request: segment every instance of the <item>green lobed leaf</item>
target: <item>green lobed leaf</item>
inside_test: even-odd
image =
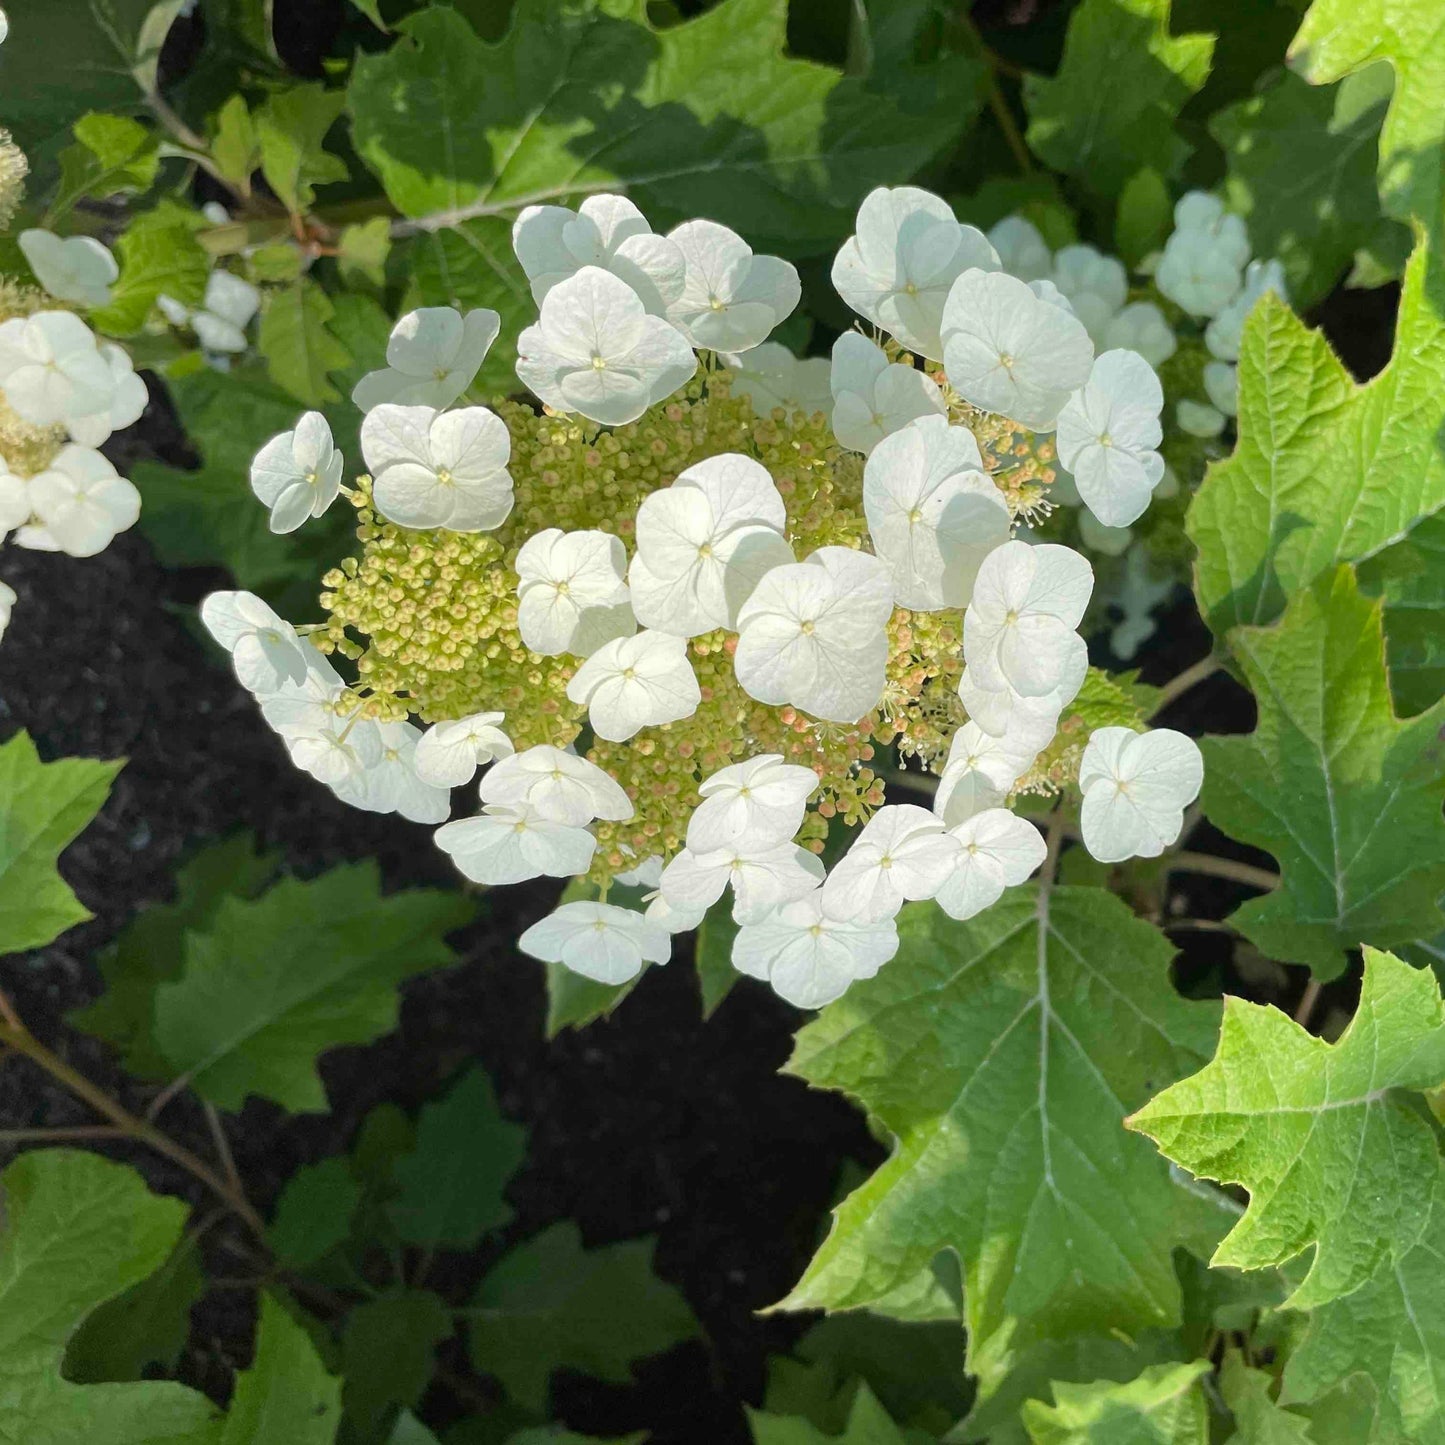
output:
[[[346,106],[345,91],[327,91],[321,83],[307,83],[272,92],[256,114],[254,123],[262,173],[278,198],[294,216],[308,213],[315,201],[315,186],[346,180],[349,174],[344,160],[323,150],[325,136]]]
[[[299,1168],[287,1181],[279,1197],[267,1237],[273,1255],[282,1264],[291,1268],[305,1268],[315,1264],[348,1239],[354,1214],[361,1203],[362,1191],[345,1158],[335,1156]]]
[[[349,366],[353,357],[327,326],[335,312],[329,296],[310,277],[302,277],[289,286],[268,292],[263,305],[257,343],[272,381],[305,406],[314,409],[342,399],[327,374]]]
[[[754,1445],[836,1445],[906,1445],[907,1438],[869,1389],[866,1383],[859,1383],[843,1434],[826,1434],[806,1419],[796,1416],[784,1417],[748,1409],[747,1415]]]
[[[329,1375],[305,1331],[271,1293],[262,1292],[255,1358],[250,1369],[238,1375],[231,1405],[216,1445],[332,1445],[340,1420],[341,1381]]]
[[[210,922],[224,897],[255,898],[275,875],[279,862],[279,852],[256,853],[254,835],[243,833],[202,849],[178,869],[175,878],[175,902],[142,908],[96,961],[106,989],[96,1001],[68,1015],[69,1024],[108,1042],[121,1051],[127,1071],[149,1079],[165,1078],[169,1070],[152,1037],[156,989],[162,984],[179,978],[183,969],[184,936],[188,929],[202,929]]]
[[[399,1239],[429,1249],[472,1249],[486,1231],[501,1227],[513,1217],[503,1197],[504,1190],[526,1154],[526,1129],[505,1119],[498,1108],[490,1080],[481,1068],[473,1068],[439,1101],[423,1106],[417,1123],[415,1150],[396,1161],[393,1173],[398,1190],[388,1209]]]
[[[57,857],[99,812],[123,763],[66,758],[50,764],[42,763],[31,739],[23,730],[0,747],[0,956],[42,946],[91,916],[56,870]]]
[[[1154,1139],[1165,1154],[1194,1174],[1247,1188],[1251,1202],[1210,1263],[1248,1270],[1281,1265],[1313,1247],[1309,1271],[1284,1304],[1295,1309],[1311,1309],[1360,1287],[1383,1262],[1400,1259],[1424,1232],[1440,1165],[1433,1130],[1398,1091],[1431,1089],[1445,1078],[1445,1010],[1434,974],[1367,947],[1360,1005],[1345,1034],[1334,1045],[1312,1035],[1279,1010],[1228,997],[1216,1056],[1202,1071],[1167,1088],[1125,1122]]]
[[[1209,1445],[1208,1406],[1200,1380],[1212,1370],[1208,1360],[1152,1366],[1128,1384],[1102,1382],[1086,1385],[1058,1383],[1054,1386],[1055,1405],[1030,1400],[1024,1407],[1023,1420],[1034,1445]]]
[[[1246,736],[1204,738],[1204,809],[1213,822],[1234,837],[1272,852],[1280,863],[1280,888],[1243,904],[1230,920],[1271,957],[1306,963],[1325,978],[1343,967],[1343,951],[1367,941],[1383,947],[1431,935],[1443,925],[1437,899],[1445,888],[1445,821],[1440,817],[1445,773],[1440,734],[1445,703],[1403,723],[1393,715],[1386,672],[1380,604],[1360,597],[1352,570],[1343,567],[1298,595],[1275,627],[1236,629],[1228,639],[1258,702],[1257,730]]]
[[[1314,1437],[1305,1418],[1280,1406],[1272,1394],[1274,1379],[1265,1371],[1247,1366],[1239,1352],[1231,1352],[1225,1358],[1220,1377],[1221,1392],[1234,1417],[1236,1430],[1225,1445],[1314,1445]]]
[[[1387,659],[1392,693],[1398,711],[1405,715],[1421,712],[1445,696],[1445,509],[1421,521],[1403,538],[1359,565],[1358,578],[1362,593],[1383,598]]]
[[[158,139],[153,131],[130,117],[88,112],[71,127],[78,143],[60,154],[61,179],[46,213],[46,224],[52,226],[83,198],[105,198],[122,193],[144,193],[154,183],[159,166]]]
[[[1363,387],[1356,386],[1321,334],[1309,331],[1292,311],[1271,295],[1255,306],[1245,325],[1239,368],[1239,439],[1233,456],[1211,467],[1188,512],[1187,530],[1197,549],[1196,590],[1199,608],[1217,636],[1242,624],[1262,624],[1278,616],[1288,598],[1341,561],[1358,561],[1389,545],[1445,502],[1445,462],[1438,437],[1445,413],[1445,273],[1422,244],[1408,265],[1398,313],[1394,355],[1384,371]]]
[[[1439,101],[1445,90],[1445,33],[1437,0],[1314,0],[1291,46],[1290,65],[1308,81],[1328,84],[1377,61],[1389,61],[1395,76],[1394,94],[1380,136],[1379,187],[1386,212],[1402,221],[1416,216],[1440,237],[1445,216],[1445,112]]]
[[[1062,61],[1052,79],[1028,75],[1023,88],[1029,122],[1026,139],[1033,153],[1056,170],[1072,176],[1093,195],[1116,197],[1129,179],[1146,166],[1166,178],[1176,174],[1191,149],[1174,126],[1180,111],[1207,78],[1215,40],[1210,34],[1170,35],[1170,0],[1084,0],[1070,17]]]
[[[387,1440],[386,1425],[397,1406],[416,1407],[436,1371],[436,1346],[453,1334],[451,1310],[434,1292],[410,1290],[365,1301],[347,1315],[342,1341],[343,1397],[348,1430],[359,1445]]]
[[[366,1043],[396,1027],[398,983],[418,973],[450,965],[455,957],[442,938],[471,919],[473,906],[459,895],[433,890],[414,890],[383,896],[374,862],[343,865],[309,883],[285,878],[255,901],[225,898],[205,930],[187,934],[183,977],[157,990],[155,1040],[174,1071],[187,1074],[200,1096],[224,1109],[239,1109],[249,1094],[261,1095],[295,1112],[326,1110],[326,1098],[316,1066],[317,1054],[340,1045]]]
[[[386,277],[385,266],[391,247],[390,221],[384,215],[365,222],[343,227],[339,238],[337,262],[343,282],[352,287],[367,286],[379,289],[385,285]]]
[[[515,10],[511,28],[497,45],[486,45],[459,14],[439,6],[407,17],[396,27],[404,38],[384,54],[358,57],[348,93],[356,147],[402,213],[413,218],[466,209],[510,216],[530,201],[574,202],[591,191],[626,190],[658,226],[703,213],[734,227],[756,248],[806,254],[831,248],[849,232],[857,202],[876,184],[898,185],[958,135],[977,113],[982,65],[957,55],[906,72],[907,90],[895,98],[884,75],[875,83],[786,55],[787,0],[729,0],[664,30],[651,27],[642,0],[540,0]]]
[[[261,163],[261,147],[255,124],[244,95],[234,94],[221,106],[215,117],[211,137],[211,157],[221,176],[248,195],[251,187],[251,176]]]
[[[1164,937],[1103,890],[1059,888],[1044,896],[1027,885],[963,925],[927,905],[909,905],[900,916],[901,951],[885,971],[856,986],[799,1033],[788,1070],[816,1086],[843,1090],[865,1107],[874,1125],[894,1136],[893,1156],[836,1211],[831,1233],[783,1308],[864,1308],[951,1248],[963,1261],[970,1367],[986,1394],[998,1386],[1018,1353],[1038,1341],[1178,1324],[1181,1296],[1170,1254],[1194,1205],[1158,1158],[1135,1146],[1119,1122],[1165,1080],[1178,1077],[1206,1055],[1214,1009],[1179,999],[1168,980],[1171,951]]]
[[[83,1442],[87,1445],[203,1445],[214,1440],[215,1409],[203,1395],[171,1381],[77,1385],[61,1377],[61,1361],[68,1341],[88,1316],[162,1267],[179,1239],[187,1210],[180,1201],[153,1195],[135,1170],[84,1152],[57,1149],[24,1154],[0,1174],[0,1408],[0,1439],[18,1442]]]
[[[1229,164],[1223,192],[1231,210],[1244,217],[1255,254],[1282,260],[1293,305],[1302,310],[1320,300],[1349,268],[1356,251],[1368,244],[1381,216],[1375,177],[1379,132],[1391,91],[1390,68],[1378,64],[1329,88],[1313,87],[1290,72],[1281,72],[1267,89],[1215,114],[1209,129],[1224,150]]]
[[[542,1415],[546,1411],[549,1380],[554,1370],[568,1367],[616,1384],[629,1383],[631,1362],[659,1352],[698,1333],[697,1323],[681,1293],[652,1274],[652,1241],[635,1240],[584,1251],[576,1225],[560,1222],[513,1250],[483,1279],[476,1295],[470,1322],[471,1357],[477,1368],[498,1378],[517,1403]]]
[[[196,238],[196,216],[173,202],[167,202],[131,220],[116,244],[120,275],[112,287],[110,304],[91,313],[91,325],[106,335],[131,338],[141,331],[162,293],[190,307],[201,303],[212,262]]]

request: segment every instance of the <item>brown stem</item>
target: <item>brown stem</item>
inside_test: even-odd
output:
[[[1302,1027],[1307,1028],[1322,989],[1322,981],[1312,976],[1303,993],[1299,1004],[1293,1016],[1294,1021]]]
[[[1168,857],[1167,866],[1171,871],[1176,870],[1217,877],[1244,884],[1268,893],[1280,885],[1279,875],[1268,870],[1234,860],[1213,855],[1182,851]]]
[[[47,1142],[52,1143],[77,1142],[128,1137],[118,1126],[102,1126],[68,1126],[24,1128],[0,1130],[0,1145]]]
[[[1179,697],[1222,667],[1222,660],[1211,654],[1187,668],[1161,687],[1151,718],[1157,716]]]

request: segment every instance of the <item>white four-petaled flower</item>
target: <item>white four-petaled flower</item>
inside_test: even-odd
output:
[[[751,839],[731,846],[698,855],[686,847],[664,867],[659,886],[662,899],[679,914],[687,927],[695,926],[702,914],[717,901],[729,885],[733,890],[733,919],[740,923],[755,922],[776,907],[810,893],[824,880],[824,866],[814,854],[789,841],[767,844]]]
[[[248,691],[257,694],[272,694],[289,684],[300,687],[306,681],[311,656],[317,655],[309,644],[303,645],[294,627],[255,594],[245,591],[216,591],[204,597],[200,610],[201,621],[216,641],[230,653],[237,678]]]
[[[434,835],[437,846],[450,855],[458,869],[471,881],[494,886],[524,881],[541,876],[570,877],[587,872],[597,843],[585,826],[559,820],[520,800],[509,804],[488,804],[479,815],[445,824]]]
[[[501,327],[498,312],[479,307],[463,315],[450,306],[418,309],[401,317],[391,331],[386,353],[387,367],[367,373],[353,388],[351,401],[365,413],[382,404],[444,408],[456,401],[473,381]]]
[[[19,246],[42,288],[57,300],[89,308],[105,307],[111,300],[111,287],[119,275],[119,269],[111,250],[92,237],[81,235],[62,238],[46,230],[34,228],[22,231],[18,238]]]
[[[1054,735],[1057,717],[1018,713],[1011,720],[1010,731],[1004,735],[989,734],[972,719],[955,732],[933,802],[933,812],[950,830],[980,812],[1002,806],[1017,781]]]
[[[945,830],[944,823],[929,810],[912,804],[891,804],[877,810],[830,873],[822,889],[821,906],[832,917],[868,924],[895,916],[905,901],[932,898],[948,877],[958,859],[959,845]]]
[[[479,766],[514,753],[513,745],[501,727],[504,717],[503,712],[477,712],[461,719],[438,722],[427,729],[418,740],[412,762],[418,776],[422,781],[435,787],[450,789],[470,782]]]
[[[830,389],[830,363],[823,357],[797,358],[787,347],[775,342],[765,342],[744,352],[724,354],[723,359],[732,374],[732,393],[750,398],[755,416],[768,417],[778,407],[790,415],[798,411],[809,417],[818,412],[832,414],[833,395]]]
[[[562,905],[530,927],[519,937],[519,950],[542,961],[559,964],[580,975],[608,984],[622,984],[637,976],[645,963],[666,964],[671,954],[671,938],[666,931],[649,922],[642,913],[609,904],[589,901],[576,901]]]
[[[946,407],[940,389],[930,377],[913,367],[889,362],[883,349],[854,331],[842,334],[833,347],[830,379],[833,402],[832,427],[839,444],[868,455],[880,441],[921,417],[946,415]]]
[[[1140,734],[1122,726],[1096,729],[1089,738],[1080,767],[1079,783],[1082,793],[1081,826],[1086,849],[1101,862],[1117,862],[1132,857],[1157,857],[1178,838],[1183,825],[1183,811],[1197,796],[1203,781],[1202,755],[1193,740],[1175,730],[1159,729]]]
[[[1101,345],[1108,324],[1124,307],[1128,290],[1128,277],[1122,262],[1086,244],[1075,244],[1064,247],[1055,254],[1050,279],[1068,302],[1096,345]]]
[[[523,545],[516,558],[519,586],[518,627],[525,645],[543,657],[571,653],[584,656],[615,637],[630,635],[636,627],[625,579],[626,553],[620,538],[594,529],[565,533],[556,527],[533,534]]]
[[[1053,266],[1053,255],[1039,230],[1025,218],[1020,216],[1009,216],[996,223],[987,233],[987,238],[997,253],[1001,269],[1026,283],[1050,277]]]
[[[1109,320],[1103,329],[1101,345],[1108,350],[1130,350],[1138,353],[1153,367],[1158,368],[1177,351],[1177,338],[1157,305],[1149,301],[1138,301],[1127,305]]]
[[[131,527],[139,517],[141,501],[138,491],[128,480],[120,477],[106,456],[90,448],[67,443],[43,471],[29,479],[27,491],[38,526],[26,529],[25,545],[58,550],[79,558],[93,556],[106,548],[117,534]]]
[[[667,308],[667,317],[693,346],[724,352],[744,352],[764,342],[772,330],[796,308],[801,295],[798,275],[792,264],[770,255],[755,255],[745,241],[727,227],[708,220],[693,220],[676,227],[666,238],[681,252],[685,268],[682,292]]]
[[[115,384],[113,369],[99,350],[95,336],[79,317],[65,311],[46,311],[0,323],[0,388],[13,411],[23,420],[39,427],[68,422],[72,416],[88,416],[110,408]]]
[[[602,768],[578,755],[544,743],[499,760],[483,777],[479,792],[484,803],[531,807],[539,816],[575,827],[584,827],[595,819],[623,821],[633,816],[633,805],[620,785]]]
[[[304,413],[293,430],[276,435],[260,449],[250,466],[251,489],[260,501],[271,509],[270,531],[281,534],[295,531],[309,519],[321,516],[337,497],[345,464],[343,455],[335,448],[329,424],[320,412],[312,411]]]
[[[802,825],[807,800],[819,785],[818,776],[809,768],[785,762],[780,754],[765,754],[719,769],[698,786],[702,801],[689,819],[686,837],[688,849],[699,855],[741,845],[746,842],[773,844],[791,840]]]
[[[935,896],[938,905],[950,916],[961,921],[971,918],[996,902],[1006,887],[1021,885],[1044,860],[1048,851],[1040,833],[1032,824],[1003,808],[994,808],[978,812],[950,831],[960,846],[960,854],[952,872]]]
[[[610,741],[624,741],[645,727],[660,725],[692,716],[701,701],[700,688],[688,657],[686,639],[654,630],[643,630],[634,636],[616,639],[601,646],[584,661],[567,685],[568,699],[587,706],[590,725],[598,736]]]

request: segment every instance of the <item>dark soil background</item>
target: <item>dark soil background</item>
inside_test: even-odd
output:
[[[851,1106],[778,1074],[800,1016],[762,988],[743,980],[709,1023],[701,1020],[695,976],[685,957],[650,973],[613,1018],[545,1043],[543,972],[512,941],[554,902],[555,888],[538,884],[490,896],[476,924],[455,939],[461,965],[406,985],[399,1031],[371,1047],[330,1052],[321,1065],[333,1112],[299,1119],[255,1101],[226,1126],[249,1197],[265,1214],[295,1167],[347,1148],[363,1115],[386,1099],[414,1109],[474,1058],[492,1074],[504,1112],[530,1128],[529,1156],[508,1195],[517,1213],[506,1244],[561,1219],[576,1219],[588,1245],[654,1234],[658,1273],[684,1291],[707,1336],[642,1365],[629,1388],[560,1376],[553,1396],[566,1425],[598,1436],[648,1428],[656,1445],[746,1442],[739,1401],[760,1402],[767,1355],[786,1351],[808,1321],[756,1315],[790,1289],[810,1257],[845,1160],[873,1163],[882,1153]],[[89,561],[7,549],[2,574],[21,596],[0,654],[0,738],[28,728],[46,760],[71,755],[129,759],[101,816],[64,855],[63,873],[96,918],[40,954],[0,961],[0,980],[35,1034],[137,1111],[155,1092],[124,1078],[106,1047],[65,1027],[64,1015],[95,997],[100,983],[90,959],[140,905],[169,898],[176,865],[202,843],[247,828],[303,876],[351,859],[376,858],[389,888],[458,881],[425,828],[349,809],[291,766],[249,699],[187,627],[188,610],[221,576],[163,572],[136,531]],[[244,1290],[215,1289],[197,1309],[183,1376],[221,1398],[234,1368],[249,1362],[253,1301]],[[1362,377],[1388,357],[1395,294],[1339,292],[1313,317]],[[1293,1006],[1304,972],[1293,969],[1283,990],[1236,973],[1227,936],[1185,928],[1177,931],[1179,983],[1191,992],[1237,991]],[[90,1124],[90,1113],[22,1060],[0,1066],[0,1128]],[[1163,721],[1193,733],[1245,731],[1253,725],[1252,701],[1222,673],[1184,697]],[[1145,681],[1162,682],[1209,651],[1208,633],[1187,600],[1169,612],[1139,658]],[[307,74],[331,42],[342,4],[277,5],[278,45],[290,65]],[[183,461],[183,443],[158,385],[140,425],[114,443],[118,466],[145,454]],[[1222,919],[1245,893],[1221,880],[1175,877],[1171,917]],[[456,1347],[445,1351],[452,1385],[435,1387],[423,1410],[436,1425],[465,1412],[467,1396],[486,1391]],[[161,1189],[211,1207],[192,1179],[148,1151],[108,1145]],[[207,1158],[213,1151],[199,1107],[181,1097],[162,1116],[167,1129]],[[429,1283],[460,1301],[492,1257],[443,1258]],[[1191,846],[1270,864],[1202,827]],[[211,1235],[215,1274],[240,1275],[221,1228]],[[1327,989],[1327,999],[1349,1001],[1349,979]]]

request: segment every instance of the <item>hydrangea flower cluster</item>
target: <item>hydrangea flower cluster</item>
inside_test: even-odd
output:
[[[310,412],[258,452],[250,480],[276,531],[292,531],[345,495],[358,514],[361,551],[325,577],[327,621],[298,630],[248,593],[214,593],[202,616],[298,764],[356,806],[439,824],[435,841],[476,884],[586,876],[600,897],[563,905],[521,937],[523,951],[610,984],[629,980],[725,899],[738,926],[733,962],[800,1006],[819,1007],[893,957],[901,905],[932,898],[954,918],[971,917],[1028,876],[1045,854],[1036,826],[1008,810],[1018,793],[1084,783],[1084,839],[1100,858],[1156,853],[1176,837],[1200,776],[1195,745],[1176,734],[1086,728],[1071,708],[1086,681],[1087,651],[1077,631],[1094,584],[1089,562],[1067,546],[1029,542],[1066,445],[1092,507],[1128,521],[1144,509],[1163,469],[1156,450],[1163,393],[1147,359],[1107,338],[1095,269],[1073,260],[1051,280],[1010,275],[993,243],[928,192],[909,187],[872,192],[832,269],[838,292],[872,327],[840,336],[829,363],[798,362],[768,337],[800,299],[796,271],[713,221],[690,221],[661,236],[625,197],[593,196],[577,210],[530,206],[515,222],[514,245],[541,314],[518,338],[517,375],[542,405],[467,398],[500,324],[494,312],[425,308],[398,321],[382,368],[355,387],[367,473],[350,487],[325,418]],[[893,746],[941,775],[933,808],[889,802],[871,765],[878,747]],[[482,770],[477,814],[450,821],[450,793]],[[830,872],[819,858],[832,820],[859,829]],[[649,889],[645,911],[606,901],[614,882]],[[330,657],[355,664],[346,682]]]
[[[98,553],[139,518],[140,495],[98,449],[111,435],[137,421],[147,404],[147,390],[123,348],[102,340],[71,308],[105,306],[118,271],[109,249],[85,235],[65,239],[34,228],[20,233],[19,245],[44,291],[0,279],[0,542],[11,536],[17,546],[87,558]],[[8,223],[21,197],[26,168],[23,156],[0,130],[0,224]],[[0,583],[0,636],[8,623],[16,594]]]

